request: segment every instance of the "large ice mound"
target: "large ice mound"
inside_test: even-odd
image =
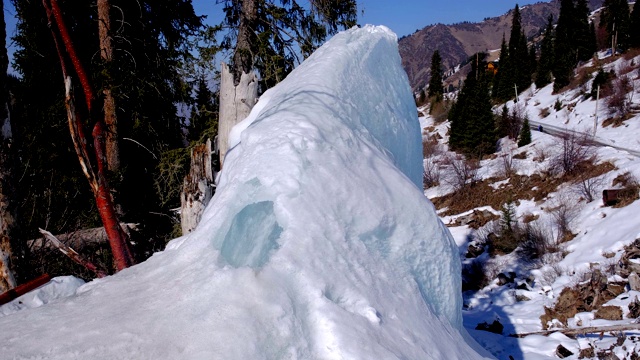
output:
[[[420,128],[407,77],[401,66],[396,35],[384,27],[365,26],[337,34],[278,85],[263,95],[248,119],[235,127],[217,192],[194,233],[171,242],[167,249],[141,264],[113,276],[81,286],[76,295],[65,300],[0,318],[0,354],[7,358],[90,359],[467,359],[480,358],[464,340],[461,316],[460,263],[455,243],[421,190],[422,173]]]

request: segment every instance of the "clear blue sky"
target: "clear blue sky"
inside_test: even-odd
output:
[[[477,22],[487,17],[498,16],[513,8],[517,3],[520,7],[537,2],[541,0],[524,0],[520,1],[510,0],[358,0],[359,13],[358,17],[360,24],[386,25],[400,36],[409,35],[416,30],[431,24],[440,23],[448,24],[465,21]],[[221,5],[217,5],[215,0],[193,0],[194,7],[197,14],[202,15],[207,15],[209,22],[216,23],[221,17]],[[7,43],[10,47],[9,52],[13,52],[12,45],[9,39],[15,31],[15,13],[9,0],[3,0],[5,8],[4,13],[7,24]]]

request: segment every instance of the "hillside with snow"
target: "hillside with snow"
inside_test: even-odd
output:
[[[427,114],[429,108],[420,108],[425,148],[425,193],[436,205],[439,214],[452,233],[459,247],[465,281],[463,323],[473,337],[499,359],[607,358],[634,359],[640,354],[640,327],[637,323],[640,285],[637,281],[640,261],[640,203],[638,196],[640,173],[640,56],[631,54],[613,57],[601,53],[599,58],[578,69],[575,82],[570,88],[557,94],[552,94],[552,84],[541,89],[530,88],[519,95],[519,101],[506,103],[509,111],[528,118],[532,125],[532,143],[519,148],[514,141],[506,138],[500,140],[500,150],[471,167],[473,173],[466,178],[468,190],[462,189],[454,168],[461,164],[456,155],[447,151],[449,121],[439,122]],[[573,146],[584,155],[585,163],[572,172],[563,172],[561,166]],[[597,102],[597,89],[591,94],[593,79],[600,68],[612,76],[607,89],[603,87]],[[511,233],[523,234],[515,249],[504,250],[501,236],[510,227],[516,229]],[[603,204],[603,190],[623,190],[626,197],[612,207]],[[564,335],[558,330],[585,329]],[[625,331],[605,331],[610,326],[617,326]],[[493,109],[498,116],[502,110],[502,104]],[[588,332],[588,327],[597,327],[597,331]],[[549,333],[527,335],[544,331]]]
[[[195,232],[176,240],[144,262],[112,276],[82,284],[67,278],[57,278],[40,289],[0,308],[0,357],[8,359],[418,359],[478,359],[488,355],[465,332],[462,319],[461,266],[455,242],[422,192],[422,151],[420,129],[413,97],[399,59],[396,35],[384,27],[367,26],[346,31],[333,37],[278,85],[265,93],[249,117],[236,128],[215,195]]]

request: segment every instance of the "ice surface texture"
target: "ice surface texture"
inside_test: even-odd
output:
[[[117,275],[81,286],[76,296],[54,304],[0,318],[0,352],[11,358],[96,359],[471,359],[479,357],[463,339],[458,249],[422,191],[421,137],[414,100],[399,59],[396,35],[384,27],[365,26],[337,34],[278,85],[264,94],[249,117],[234,129],[217,192],[194,233],[171,242],[165,251]]]

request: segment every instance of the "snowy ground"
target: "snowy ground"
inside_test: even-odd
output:
[[[461,328],[499,359],[551,359],[559,344],[575,354],[568,358],[577,359],[580,348],[606,349],[620,339],[610,333],[569,337],[556,333],[549,336],[532,335],[519,339],[506,335],[540,331],[543,306],[552,306],[563,288],[579,283],[590,268],[606,268],[620,259],[622,248],[640,237],[639,201],[621,209],[603,207],[601,199],[577,202],[579,211],[571,227],[576,237],[562,246],[566,255],[541,267],[521,263],[510,254],[493,260],[494,270],[517,273],[516,284],[499,285],[496,280],[480,291],[459,295],[460,262],[451,260],[464,254],[474,231],[467,226],[451,226],[459,215],[442,217],[454,238],[444,232],[430,204],[420,200],[416,165],[421,150],[413,139],[419,133],[418,125],[402,122],[415,114],[393,36],[384,28],[368,28],[341,34],[294,72],[294,76],[265,95],[248,121],[241,126],[246,131],[236,134],[219,190],[196,233],[173,241],[168,248],[144,263],[113,276],[85,284],[72,277],[57,278],[41,288],[0,307],[0,357],[10,359],[209,359],[213,358],[236,359],[469,359],[478,357],[471,348],[487,356]],[[550,87],[525,91],[516,105],[533,121],[550,128],[593,132],[595,101],[582,99],[576,90],[553,96]],[[529,175],[543,171],[549,163],[532,159],[556,151],[557,138],[533,130],[533,143],[520,149],[504,141],[502,155],[526,152],[526,157],[513,160],[518,174]],[[601,125],[609,116],[603,99],[598,108],[597,140],[640,151],[638,115],[618,127]],[[640,158],[610,147],[598,147],[599,159],[612,162],[617,169],[602,176],[605,184],[626,171],[640,178]],[[517,215],[531,214],[552,229],[548,207],[572,190],[567,184],[543,200],[518,199]],[[568,321],[571,326],[595,326],[634,322],[626,313],[620,322],[595,319],[593,313],[580,313]],[[628,332],[614,352],[620,359],[632,357],[640,332]],[[482,162],[481,177],[487,178],[500,172],[500,157]],[[474,329],[477,324],[497,320],[504,326],[503,335]],[[434,128],[446,142],[447,122],[435,125],[429,117],[420,118],[421,128]],[[625,308],[640,292],[627,291],[609,303]],[[430,199],[450,192],[444,184],[424,192]],[[633,103],[638,106],[640,82],[635,71]],[[620,59],[606,67],[620,70],[628,66]],[[528,289],[514,288],[529,278]],[[558,112],[553,107],[558,101],[564,105]],[[515,296],[526,296],[529,300],[517,301]],[[499,209],[483,208],[499,215]]]
[[[640,224],[637,220],[640,209],[640,200],[622,208],[604,207],[600,195],[603,188],[611,188],[612,179],[628,171],[640,180],[640,157],[605,145],[596,150],[601,161],[611,161],[617,169],[602,176],[602,184],[594,201],[588,202],[579,199],[571,185],[565,184],[546,198],[537,202],[532,199],[518,199],[517,213],[520,218],[527,214],[540,217],[536,221],[549,231],[553,231],[553,220],[547,209],[554,206],[558,199],[570,199],[575,202],[578,210],[571,229],[578,236],[561,246],[567,256],[549,262],[544,266],[520,263],[514,255],[498,257],[491,262],[495,272],[515,272],[518,276],[515,283],[500,286],[496,280],[482,290],[465,294],[464,325],[475,339],[500,359],[538,359],[557,358],[556,349],[560,344],[575,354],[569,359],[577,359],[580,350],[590,346],[605,350],[618,341],[618,337],[609,333],[585,335],[573,339],[558,333],[548,336],[534,335],[519,339],[505,335],[542,331],[540,316],[544,313],[544,306],[552,307],[563,288],[581,282],[592,268],[609,268],[620,259],[623,247],[640,238]],[[596,106],[594,99],[583,100],[580,90],[590,90],[590,81],[583,88],[552,95],[552,85],[537,90],[533,87],[521,94],[519,103],[508,102],[510,110],[515,106],[534,123],[541,123],[545,127],[593,134]],[[558,150],[558,138],[532,129],[533,143],[519,149],[513,143],[503,142],[504,148],[496,159],[482,160],[480,174],[483,179],[498,175],[502,167],[502,157],[526,152],[526,158],[513,160],[514,167],[521,176],[539,173],[548,167],[549,158]],[[640,150],[640,115],[636,115],[618,127],[603,127],[603,121],[611,117],[606,106],[606,99],[599,99],[596,140],[635,151]],[[626,314],[622,321],[595,320],[593,313],[580,313],[569,321],[569,325],[597,326],[635,323],[635,319],[626,318],[628,304],[640,293],[627,291],[607,304],[620,306]],[[467,226],[454,226],[455,218],[468,213],[444,217],[463,255],[469,242],[477,232]],[[614,352],[620,359],[630,358],[631,354],[640,354],[640,344],[635,336],[640,337],[640,331],[629,331],[621,345],[615,347]],[[435,124],[429,116],[420,118],[422,127],[432,135],[436,132],[443,138],[442,143],[446,143],[448,123]],[[640,103],[640,74],[637,69],[627,74],[633,81],[633,92],[627,95],[636,109]],[[618,73],[640,62],[640,56],[629,60],[619,59],[606,65],[605,70],[613,69]],[[478,324],[484,322],[491,324],[496,319],[505,327],[502,335],[474,329]],[[425,193],[430,199],[447,194],[452,190],[446,184],[427,189]],[[525,290],[515,288],[528,277],[533,285]],[[532,159],[546,153],[546,160],[541,162]],[[564,106],[558,111],[553,108],[558,100]],[[517,301],[515,296],[526,296],[529,301]],[[487,208],[492,212],[500,216],[500,209]],[[550,113],[543,117],[544,109]]]
[[[367,26],[337,34],[278,85],[266,92],[232,139],[217,191],[195,232],[172,241],[163,252],[157,253],[145,262],[110,277],[83,284],[56,278],[62,290],[49,291],[52,284],[0,308],[0,357],[8,359],[452,359],[479,359],[489,355],[463,329],[459,250],[431,204],[422,194],[422,151],[420,129],[412,94],[398,54],[396,35],[384,27]],[[46,296],[57,291],[66,297]]]

